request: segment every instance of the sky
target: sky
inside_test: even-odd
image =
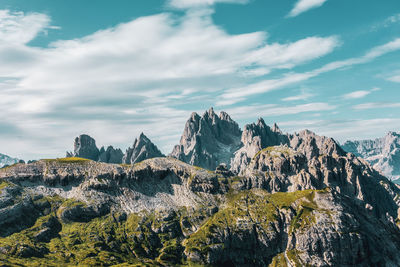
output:
[[[74,138],[85,132],[96,139],[98,147],[111,145],[125,150],[142,131],[167,155],[178,142],[186,121],[192,112],[202,113],[212,106],[217,112],[226,110],[241,127],[263,117],[267,124],[277,123],[283,131],[292,133],[306,128],[339,141],[380,137],[389,131],[400,131],[400,4],[398,0],[183,0],[100,0],[92,1],[70,0],[0,0],[0,153],[27,160],[32,159],[64,157],[66,151],[72,151]]]

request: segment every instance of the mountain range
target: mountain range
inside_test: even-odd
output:
[[[13,158],[11,157],[0,153],[0,168],[3,168],[1,167],[12,165],[19,162],[20,160],[16,158]]]
[[[73,152],[67,153],[68,158],[40,160],[29,164],[20,163],[0,170],[0,263],[6,266],[26,265],[41,266],[85,265],[182,266],[400,266],[400,189],[361,157],[365,155],[346,152],[348,146],[341,146],[332,138],[321,136],[307,130],[291,134],[284,134],[275,123],[271,128],[261,119],[254,123],[246,125],[242,131],[229,115],[222,111],[218,116],[211,108],[201,116],[193,112],[185,125],[182,137],[169,156],[164,156],[143,133],[125,153],[112,147],[98,149],[94,139],[84,134],[75,139]]]
[[[391,179],[400,181],[400,134],[393,132],[388,132],[384,137],[373,140],[349,141],[345,142],[342,147],[347,151],[365,159],[367,161],[377,170],[387,177]]]

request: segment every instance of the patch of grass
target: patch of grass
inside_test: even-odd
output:
[[[0,179],[0,193],[1,191],[1,190],[7,187],[11,187],[15,186],[15,185],[3,179]]]
[[[79,163],[81,164],[86,163],[91,161],[91,160],[83,158],[75,157],[67,157],[69,158],[65,158],[49,159],[43,159],[43,161],[50,163]]]
[[[295,249],[294,249],[286,252],[287,257],[291,262],[293,267],[298,267],[307,266],[303,264],[299,258],[298,255],[299,252]]]
[[[272,259],[271,265],[270,263],[269,267],[288,267],[287,262],[285,258],[284,253],[281,253],[277,255]]]
[[[276,157],[280,154],[289,155],[293,154],[293,149],[292,151],[289,147],[283,146],[272,146],[265,148],[257,152],[253,158],[253,160],[259,157],[263,153],[267,155],[267,156],[271,156]]]

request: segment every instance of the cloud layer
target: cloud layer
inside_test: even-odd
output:
[[[56,150],[63,151],[75,135],[85,132],[92,134],[103,144],[112,143],[128,145],[141,130],[157,140],[163,136],[169,136],[169,140],[163,140],[165,154],[179,140],[178,136],[192,107],[177,109],[180,105],[200,102],[215,105],[215,93],[238,85],[276,70],[288,70],[330,53],[339,44],[338,37],[310,37],[287,43],[268,42],[266,31],[232,35],[214,24],[211,19],[211,9],[194,9],[186,12],[184,16],[178,17],[168,13],[139,18],[92,34],[79,39],[59,41],[50,44],[48,48],[31,47],[27,44],[40,33],[51,27],[50,18],[43,14],[12,13],[6,10],[1,11],[2,41],[0,48],[0,98],[1,112],[22,136],[29,136],[31,144],[25,145],[35,151],[34,143],[45,140],[58,144],[50,148],[41,148],[44,154],[52,156]],[[4,141],[2,145],[6,151],[16,151]],[[196,1],[182,1],[187,5],[196,5]],[[170,2],[178,7],[180,1]],[[227,1],[209,1],[208,4]]]

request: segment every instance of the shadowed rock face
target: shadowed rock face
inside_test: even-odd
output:
[[[128,148],[124,156],[123,157],[122,162],[126,164],[132,164],[148,159],[158,157],[164,157],[164,156],[160,151],[155,144],[152,143],[150,139],[146,137],[142,132],[139,137],[140,138],[135,139],[134,143],[132,148]]]
[[[119,164],[122,163],[122,159],[124,155],[121,149],[115,149],[111,146],[108,146],[106,151],[103,146],[99,152],[99,157],[98,161],[100,162],[109,163]]]
[[[67,157],[77,157],[89,159],[96,161],[98,160],[99,156],[99,149],[97,148],[95,140],[91,137],[87,135],[83,134],[78,137],[75,138],[74,145],[74,152],[72,153],[67,153]]]
[[[223,163],[230,167],[230,162],[234,152],[240,147],[240,141],[241,131],[237,123],[233,121],[227,113],[223,112],[219,113],[219,117],[212,108],[200,116],[194,112],[186,123],[179,145],[176,145],[170,155],[171,156],[190,164],[213,170],[220,164]]]
[[[243,174],[243,172],[250,162],[253,157],[261,150],[267,147],[272,146],[289,143],[289,138],[281,132],[276,124],[271,128],[265,124],[264,120],[260,118],[257,123],[249,124],[244,127],[244,130],[241,138],[242,146],[240,149],[235,152],[235,155],[231,162],[231,170],[236,173]]]
[[[362,157],[372,165],[375,169],[379,171],[384,175],[394,180],[400,178],[400,134],[393,132],[389,132],[385,137],[372,140],[352,141],[348,141],[343,144],[343,149],[360,157]]]

